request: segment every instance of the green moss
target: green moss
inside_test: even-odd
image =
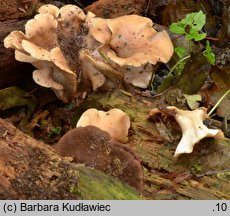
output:
[[[77,169],[79,173],[79,178],[78,185],[76,186],[71,188],[71,192],[78,194],[82,199],[91,200],[97,200],[95,199],[102,200],[137,200],[142,199],[141,195],[134,190],[133,188],[125,184],[111,176],[105,174],[101,172],[94,169],[85,167],[80,165]]]

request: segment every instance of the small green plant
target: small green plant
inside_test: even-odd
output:
[[[61,127],[54,127],[56,128],[52,128],[49,133],[48,136],[50,138],[55,135],[56,135],[56,136],[60,134],[62,129]]]
[[[202,10],[198,12],[188,14],[185,18],[180,21],[176,23],[172,23],[170,26],[170,31],[171,31],[178,34],[185,35],[188,40],[193,40],[198,41],[202,40],[206,37],[206,33],[200,33],[201,30],[205,24],[206,20],[206,17]]]
[[[186,55],[186,53],[190,53],[192,51],[191,48],[191,42],[194,41],[200,41],[205,39],[207,35],[206,33],[202,33],[201,31],[206,21],[206,17],[202,10],[198,12],[188,14],[185,18],[180,21],[176,23],[172,23],[170,26],[170,31],[181,35],[185,35],[186,39],[189,41],[190,45],[190,51],[186,50],[186,48],[182,47],[177,47],[176,46],[175,51],[179,58],[179,60],[172,68],[169,73],[170,76],[175,69],[177,69],[177,73],[180,74],[183,69],[185,65],[185,61],[191,57],[191,55]],[[203,52],[203,54],[206,58],[209,63],[213,65],[215,64],[215,56],[210,46],[210,43],[207,39],[205,49]]]
[[[207,39],[206,44],[206,48],[203,52],[203,54],[206,58],[208,62],[212,65],[216,64],[215,63],[215,55],[212,50],[210,46],[210,43]]]

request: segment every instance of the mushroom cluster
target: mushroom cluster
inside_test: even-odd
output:
[[[95,91],[106,83],[110,83],[110,87],[116,87],[120,82],[124,80],[140,88],[147,88],[152,75],[153,67],[158,61],[167,63],[173,54],[173,45],[166,31],[158,32],[153,28],[153,24],[151,20],[147,18],[135,15],[131,15],[123,16],[112,19],[104,19],[95,17],[94,13],[88,12],[86,15],[81,9],[74,5],[66,5],[59,9],[53,5],[49,4],[41,7],[34,19],[28,21],[25,26],[25,33],[18,31],[13,31],[5,38],[4,43],[5,47],[15,49],[15,58],[19,61],[32,63],[37,69],[33,73],[33,78],[39,85],[53,89],[59,99],[65,102],[69,102],[79,90],[79,86],[85,86],[85,83],[91,83],[91,89]]]

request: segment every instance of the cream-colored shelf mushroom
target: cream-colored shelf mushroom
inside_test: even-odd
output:
[[[153,28],[153,24],[151,20],[147,18],[135,15],[130,15],[109,19],[96,18],[93,13],[89,12],[86,15],[83,10],[74,5],[65,5],[59,9],[53,5],[49,4],[43,6],[38,10],[39,14],[25,24],[25,33],[18,31],[14,31],[5,38],[4,42],[5,48],[12,48],[16,50],[15,55],[18,61],[31,63],[38,69],[33,72],[33,78],[37,84],[52,89],[63,102],[70,102],[76,94],[79,86],[85,86],[83,82],[91,83],[89,90],[95,91],[107,83],[110,88],[118,87],[122,80],[141,88],[147,88],[153,72],[153,67],[158,61],[166,63],[171,58],[173,51],[173,45],[166,31],[158,32]],[[77,84],[82,81],[81,85]]]
[[[182,132],[182,137],[177,147],[175,152],[174,157],[178,157],[181,154],[186,153],[190,153],[193,151],[194,145],[200,141],[202,139],[206,137],[212,137],[218,139],[224,139],[224,135],[222,131],[218,129],[210,129],[206,127],[203,123],[204,118],[208,118],[207,109],[203,107],[197,109],[192,111],[177,109],[179,108],[172,106],[170,106],[166,108],[170,111],[176,112],[174,114],[175,119],[178,123],[181,128]],[[157,114],[157,113],[161,113],[161,110],[157,109],[152,109],[149,114],[149,117],[151,117]]]
[[[89,125],[97,127],[109,133],[112,139],[118,142],[125,143],[128,141],[128,131],[130,127],[130,120],[128,114],[119,109],[112,109],[107,112],[106,112],[92,108],[87,110],[82,114],[82,115],[77,123],[76,127],[82,127],[89,126]]]
[[[68,63],[59,46],[58,35],[58,22],[57,18],[59,13],[60,13],[59,9],[52,5],[45,5],[40,8],[38,14],[32,19],[27,22],[25,26],[25,34],[19,31],[14,31],[7,36],[4,41],[5,48],[11,48],[15,49],[15,57],[18,61],[31,63],[38,69],[33,72],[33,78],[36,83],[40,85],[45,87],[52,88],[58,97],[64,102],[70,101],[76,92],[76,73],[70,69]],[[64,16],[64,12],[60,15]]]
[[[173,53],[173,45],[166,31],[158,32],[153,28],[153,22],[148,18],[135,15],[126,15],[128,16],[123,16],[112,19],[106,19],[96,18],[91,21],[90,31],[89,34],[93,36],[97,41],[101,43],[100,49],[108,59],[117,64],[121,67],[120,70],[124,69],[125,76],[125,80],[135,86],[142,88],[147,88],[151,79],[153,70],[149,65],[154,65],[158,62],[168,63]],[[147,68],[145,66],[149,64]]]

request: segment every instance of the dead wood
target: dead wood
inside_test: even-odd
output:
[[[94,3],[86,8],[86,11],[90,11],[97,15],[95,16],[106,18],[112,18],[125,15],[134,14],[140,15],[143,14],[144,10],[146,7],[146,1],[144,0],[125,0],[127,1],[121,0],[99,0]]]
[[[0,118],[0,199],[140,199],[139,195],[131,187],[127,186],[113,178],[102,173],[96,170],[92,169],[69,162],[69,160],[60,158],[50,146],[34,139],[23,133],[11,124]]]
[[[3,44],[4,39],[11,31],[16,30],[23,30],[26,20],[20,20],[22,21],[15,20],[14,21],[10,21],[0,22],[0,30],[1,28],[0,35],[0,78],[1,76],[0,83],[0,88],[2,88],[7,87],[11,85],[15,85],[25,80],[26,75],[25,71],[29,64],[22,63],[15,60],[14,53],[14,51],[10,49],[6,49]]]

